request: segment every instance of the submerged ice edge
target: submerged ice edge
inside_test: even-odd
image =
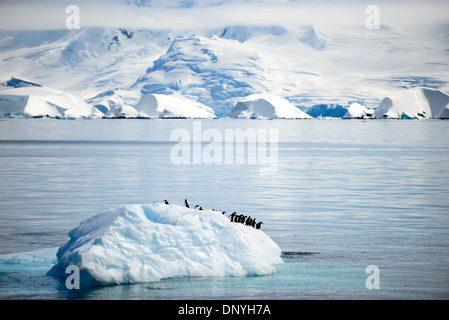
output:
[[[28,271],[32,270],[41,271],[47,270],[53,265],[57,262],[56,253],[59,247],[52,247],[39,249],[33,251],[9,253],[0,255],[0,271],[11,271],[26,270]]]

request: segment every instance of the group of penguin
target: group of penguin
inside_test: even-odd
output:
[[[246,216],[242,214],[238,215],[235,211],[229,217],[231,222],[240,223],[241,223],[245,225],[250,226],[256,229],[261,229],[261,224],[262,226],[263,222],[257,222],[256,224],[256,219],[251,218],[250,216]],[[204,210],[201,206],[197,205],[193,208],[200,210]],[[185,201],[185,205],[187,208],[191,208],[190,207],[186,198]],[[167,205],[170,203],[166,200],[163,201]],[[221,213],[224,215],[226,213],[225,211]],[[211,210],[215,211],[214,209]]]

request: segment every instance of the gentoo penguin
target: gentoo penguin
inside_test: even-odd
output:
[[[243,224],[245,223],[246,216],[242,214],[241,213],[239,222]]]
[[[253,220],[251,225],[254,229],[256,225],[256,219],[253,219]]]
[[[200,207],[199,205],[195,205],[194,209],[195,208],[196,209]]]
[[[189,207],[189,205],[186,198],[185,201],[185,205],[188,209]]]
[[[225,215],[226,211],[223,211],[222,214]]]
[[[199,210],[203,210],[202,206],[201,208],[200,206]]]
[[[230,216],[230,221],[233,222],[235,221],[236,212],[233,212]]]
[[[164,203],[167,205],[170,203],[166,200],[164,200]]]
[[[261,228],[261,224],[263,224],[263,222],[258,222],[256,225],[256,229],[260,229]]]

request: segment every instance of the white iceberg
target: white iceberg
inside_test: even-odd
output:
[[[116,105],[107,112],[104,116],[104,118],[138,118],[140,117],[140,113],[134,108],[130,106],[126,105]]]
[[[449,119],[449,95],[435,89],[421,88],[413,88],[388,97],[385,97],[375,111],[376,118],[399,119],[405,119],[412,118],[419,119],[424,118],[445,119]]]
[[[42,86],[36,85],[22,85],[14,87],[6,86],[0,89],[0,116],[15,117],[13,116],[34,117],[47,117],[70,118],[80,118],[101,117],[103,114],[98,110],[85,102],[85,101],[73,94]]]
[[[80,223],[78,227],[69,232],[70,240],[57,251],[58,262],[47,274],[64,280],[68,275],[64,272],[68,265],[76,265],[80,271],[80,281],[81,287],[149,282],[172,277],[234,276],[263,275],[275,273],[275,265],[283,262],[280,257],[281,251],[277,244],[261,230],[234,222],[220,212],[211,210],[198,210],[176,205],[153,204],[129,205],[124,207],[111,209],[98,214]]]
[[[285,119],[308,119],[313,118],[298,108],[286,99],[278,96],[267,94],[253,94],[239,100],[235,105],[231,112],[231,118],[268,119],[282,118]]]
[[[103,118],[134,118],[139,116],[139,112],[132,107],[139,101],[141,97],[141,93],[137,90],[131,90],[113,89],[101,93],[93,97],[86,100],[87,103],[93,106],[105,114]]]
[[[362,105],[356,102],[355,102],[351,104],[347,110],[347,111],[343,117],[343,119],[369,119],[374,118],[374,110],[369,109]]]
[[[217,118],[212,108],[198,102],[196,102],[180,96],[176,96],[161,94],[144,94],[134,108],[140,113],[140,117],[155,118],[199,118],[197,119],[206,118]]]

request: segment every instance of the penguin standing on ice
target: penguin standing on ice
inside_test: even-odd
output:
[[[188,203],[186,198],[185,201],[185,206],[188,208],[190,208]]]
[[[167,205],[170,203],[166,200],[164,200],[164,203]]]
[[[261,224],[263,224],[263,222],[258,222],[256,225],[256,229],[261,229]]]
[[[233,212],[230,216],[230,221],[233,222],[235,221],[236,213],[237,212]]]
[[[234,222],[240,223],[242,219],[242,215],[243,216],[241,213],[240,215],[236,215],[236,216],[234,220]]]

